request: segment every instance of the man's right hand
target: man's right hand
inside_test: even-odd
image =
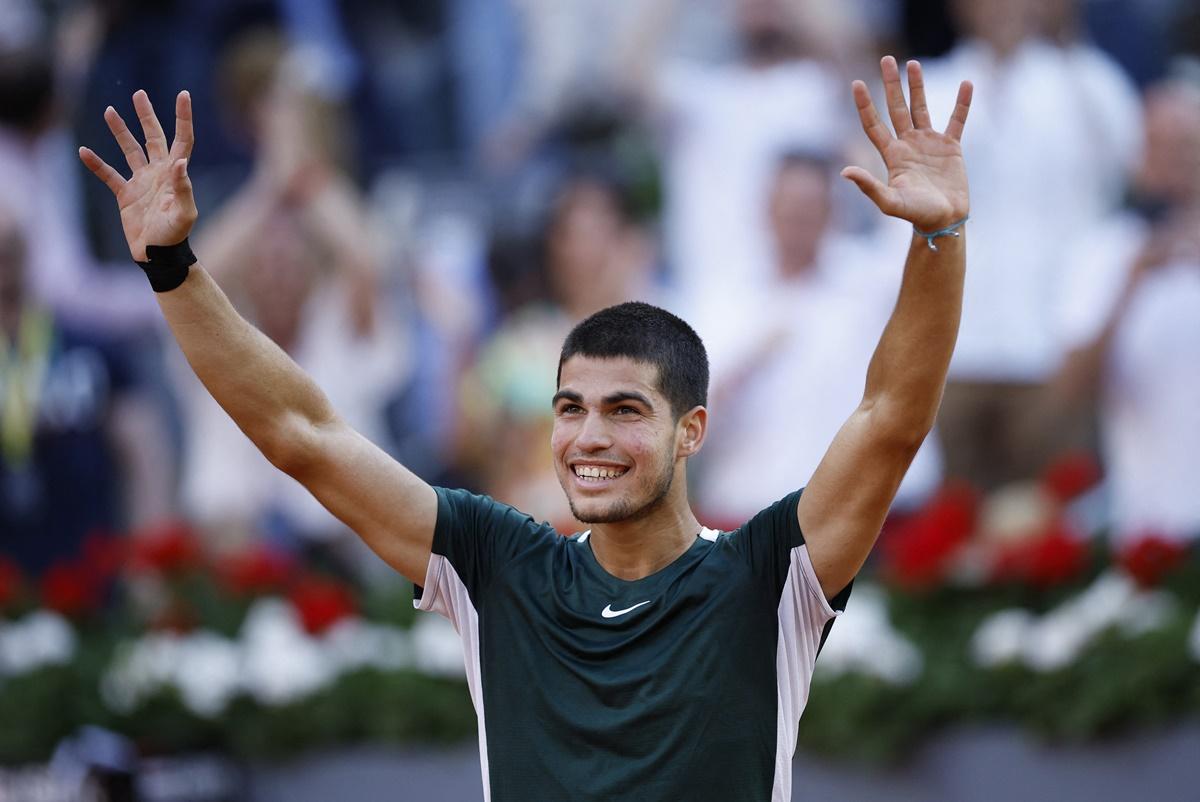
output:
[[[186,166],[194,143],[190,95],[185,91],[177,95],[175,138],[169,149],[165,135],[145,92],[139,89],[133,96],[133,103],[145,137],[145,149],[139,144],[117,111],[109,105],[104,116],[132,171],[132,176],[127,180],[89,148],[80,147],[80,159],[112,191],[118,202],[122,225],[134,261],[146,261],[146,245],[167,246],[177,244],[187,237],[197,217],[197,211]]]

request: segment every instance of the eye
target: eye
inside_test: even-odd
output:
[[[558,414],[561,415],[578,414],[583,412],[583,409],[578,404],[570,403],[563,403],[558,409]]]
[[[634,407],[626,405],[621,406],[616,408],[615,414],[620,415],[639,415],[641,411]]]

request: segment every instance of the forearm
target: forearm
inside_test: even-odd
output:
[[[305,435],[335,418],[332,407],[320,388],[274,343],[240,316],[211,276],[199,263],[192,266],[187,280],[176,289],[156,296],[175,338],[196,375],[216,401],[273,464],[290,473],[302,465],[310,439]]]
[[[329,253],[335,256],[338,269],[373,276],[378,272],[384,247],[383,240],[370,212],[348,180],[344,176],[334,175],[326,184],[303,208],[302,218],[318,241]]]
[[[270,188],[265,181],[254,178],[234,194],[193,237],[194,249],[205,254],[206,268],[210,274],[226,284],[237,276],[239,270],[247,261],[247,254],[255,245],[276,206],[276,201]]]
[[[960,229],[960,237],[941,237],[937,239],[938,251],[931,250],[923,238],[913,236],[905,266],[898,300],[868,367],[864,404],[871,408],[873,416],[900,437],[918,444],[932,428],[940,402],[960,323],[965,267],[965,229]]]

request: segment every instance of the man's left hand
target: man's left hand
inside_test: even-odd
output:
[[[969,209],[967,180],[960,142],[972,97],[972,83],[964,80],[960,85],[955,108],[944,132],[934,131],[926,103],[922,72],[918,61],[909,61],[906,66],[912,106],[904,98],[898,64],[891,55],[881,60],[881,70],[890,119],[895,130],[894,135],[880,119],[863,81],[853,81],[852,90],[864,131],[883,159],[888,171],[886,185],[861,167],[846,167],[841,175],[852,181],[886,214],[907,220],[922,231],[933,232],[966,218]]]

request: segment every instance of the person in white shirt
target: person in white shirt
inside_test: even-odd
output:
[[[1104,461],[1110,487],[1112,532],[1119,541],[1151,533],[1178,538],[1200,536],[1200,497],[1195,479],[1200,472],[1200,87],[1180,83],[1158,86],[1146,95],[1146,150],[1134,184],[1141,208],[1116,214],[1078,240],[1061,297],[1059,321],[1068,353],[1055,386],[1061,398],[1070,402],[1097,396]]]
[[[642,34],[628,61],[627,84],[639,97],[661,129],[664,155],[665,246],[676,284],[687,294],[680,299],[682,312],[702,307],[712,300],[746,290],[760,289],[771,281],[770,236],[762,211],[762,199],[767,195],[778,154],[790,147],[833,152],[845,140],[851,122],[846,115],[845,86],[829,60],[815,57],[806,38],[808,19],[799,16],[800,4],[783,0],[739,0],[734,6],[739,52],[736,61],[711,64],[692,59],[660,60],[656,40],[663,36],[675,2],[659,0],[647,5]]]
[[[950,109],[959,76],[969,76],[978,90],[977,112],[989,122],[964,137],[964,154],[971,171],[974,201],[963,319],[939,422],[949,472],[989,488],[1034,475],[1060,446],[1033,415],[1061,356],[1054,329],[1054,311],[1066,244],[1118,204],[1125,178],[1137,157],[1140,139],[1140,112],[1134,87],[1113,62],[1096,49],[1081,45],[1064,48],[1038,37],[1042,11],[1037,0],[955,0],[952,10],[965,37],[952,52],[928,68],[929,104],[935,115]]]
[[[695,319],[709,350],[713,380],[709,441],[700,459],[697,497],[705,500],[704,512],[713,526],[737,526],[765,505],[787,493],[788,484],[811,477],[842,421],[841,409],[862,392],[862,375],[895,302],[901,276],[883,266],[894,263],[867,239],[840,234],[831,228],[832,161],[817,154],[790,152],[779,158],[769,196],[768,215],[774,255],[771,283],[759,291],[728,298]],[[923,444],[900,486],[894,506],[911,509],[927,497],[941,480],[940,457],[934,437]]]

